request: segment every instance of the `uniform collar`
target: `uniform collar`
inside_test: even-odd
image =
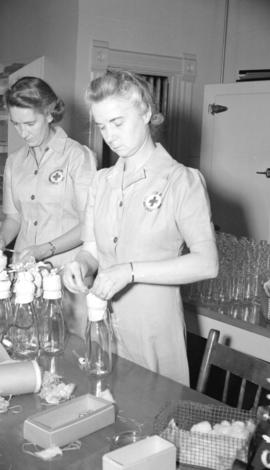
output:
[[[169,163],[174,161],[167,151],[164,148],[161,144],[157,143],[155,149],[149,158],[142,167],[139,168],[135,173],[131,173],[127,179],[125,176],[125,183],[123,189],[139,181],[148,177],[152,174],[156,173],[160,174],[165,167],[167,168]],[[112,187],[117,188],[121,187],[123,179],[124,163],[123,159],[119,159],[113,167],[111,171],[108,175],[108,181]]]
[[[66,133],[61,127],[57,126],[56,125],[55,130],[56,131],[48,146],[53,150],[58,153],[62,153],[64,150],[66,143],[67,137],[68,137]]]
[[[61,127],[57,126],[55,128],[55,133],[52,138],[49,142],[46,148],[51,149],[55,152],[61,154],[63,153],[66,143],[67,137],[68,137],[66,133]],[[32,154],[31,149],[31,147],[27,146],[26,151],[26,155],[30,155]]]

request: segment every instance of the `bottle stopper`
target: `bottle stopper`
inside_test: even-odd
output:
[[[11,282],[8,275],[6,271],[2,271],[1,273],[0,271],[0,299],[4,299],[9,297],[10,296],[10,292]]]
[[[4,270],[5,270],[5,269],[7,265],[7,256],[4,255],[2,250],[0,250],[0,272]]]
[[[100,298],[91,293],[89,293],[86,297],[88,312],[88,317],[90,321],[98,321],[103,319],[106,312],[107,306],[107,301]]]
[[[61,279],[59,274],[58,274],[54,271],[53,271],[43,278],[43,292],[44,290],[43,297],[46,299],[56,299],[61,297]]]
[[[33,278],[30,273],[26,272],[19,272],[18,274],[18,278],[16,282],[14,290],[15,290],[15,303],[28,303],[33,301],[35,288],[33,281]]]

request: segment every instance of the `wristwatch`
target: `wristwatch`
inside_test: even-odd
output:
[[[54,255],[56,251],[56,247],[52,241],[47,242],[49,243],[51,252],[51,256],[52,256]]]

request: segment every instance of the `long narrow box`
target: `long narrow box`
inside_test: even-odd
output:
[[[103,470],[155,470],[159,469],[174,470],[176,469],[176,447],[171,443],[156,435],[125,446],[108,453],[103,456]]]
[[[60,447],[83,437],[111,424],[115,421],[115,409],[113,404],[103,399],[90,394],[86,394],[79,397],[74,398],[62,404],[57,405],[47,410],[34,414],[25,420],[23,430],[25,439],[44,448],[55,446]]]

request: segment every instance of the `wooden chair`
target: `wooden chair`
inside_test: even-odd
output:
[[[251,407],[256,409],[261,403],[262,393],[270,390],[270,383],[265,379],[270,378],[270,363],[262,360],[255,357],[235,350],[228,346],[222,344],[218,342],[220,333],[218,330],[210,329],[199,373],[197,385],[197,390],[203,393],[206,393],[210,372],[213,366],[224,371],[222,381],[224,381],[221,402],[228,404],[231,382],[232,377],[239,377],[238,381],[237,392],[235,390],[235,385],[233,393],[238,398],[236,407],[240,409],[244,409],[244,401],[246,400],[247,390],[249,388],[249,402],[252,395]],[[252,393],[250,391],[252,387]]]

